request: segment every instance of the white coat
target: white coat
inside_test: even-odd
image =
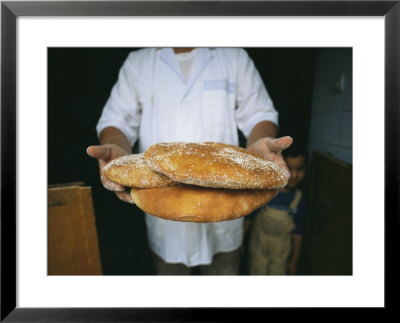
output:
[[[121,130],[133,145],[139,138],[139,151],[145,151],[150,145],[161,142],[197,142],[208,141],[221,142],[238,145],[238,127],[247,138],[255,125],[262,121],[271,121],[278,124],[278,115],[269,96],[260,76],[251,60],[243,49],[233,48],[197,48],[190,74],[186,82],[172,48],[147,48],[130,53],[120,70],[119,77],[104,108],[97,126],[98,135],[104,128],[112,126]],[[188,266],[211,263],[214,254],[223,251],[232,251],[241,246],[243,231],[243,218],[231,221],[201,224],[170,221],[146,214],[149,247],[164,260],[171,263],[183,263]]]

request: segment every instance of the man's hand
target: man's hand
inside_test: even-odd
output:
[[[257,154],[267,159],[276,164],[281,168],[287,172],[288,179],[290,175],[288,169],[284,160],[281,153],[285,149],[286,149],[293,143],[293,139],[288,136],[284,136],[286,137],[274,138],[268,137],[264,137],[259,139],[253,143],[246,149]]]
[[[117,196],[122,200],[133,204],[134,203],[128,190],[127,192],[125,187],[106,178],[103,173],[103,168],[112,160],[121,156],[126,155],[130,153],[120,147],[116,145],[112,144],[104,144],[106,145],[88,146],[87,151],[88,155],[98,160],[99,163],[100,177],[102,183],[105,188],[111,191],[114,191]]]

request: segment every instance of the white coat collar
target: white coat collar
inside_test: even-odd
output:
[[[197,52],[193,63],[189,78],[186,85],[185,91],[185,95],[189,92],[196,80],[212,58],[213,58],[213,52],[208,48],[197,48]],[[175,54],[172,48],[162,48],[160,55],[161,60],[165,62],[176,74],[183,83],[185,83],[185,80]]]

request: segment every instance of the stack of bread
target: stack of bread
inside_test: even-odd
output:
[[[130,188],[131,195],[135,204],[145,212],[164,219],[189,222],[214,222],[232,220],[249,214],[253,211],[269,202],[287,183],[288,178],[284,171],[274,164],[260,156],[240,147],[221,143],[208,142],[202,143],[161,143],[150,146],[145,153],[122,156],[108,163],[103,170],[104,175],[109,179]]]

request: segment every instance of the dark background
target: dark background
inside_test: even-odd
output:
[[[95,127],[103,107],[118,76],[118,71],[129,52],[136,48],[48,48],[48,184],[57,184],[73,182],[83,182],[92,187],[93,198],[103,275],[142,275],[153,274],[149,249],[146,240],[146,230],[143,213],[135,206],[122,202],[112,193],[104,189],[100,182],[97,162],[86,154],[86,147],[98,143]],[[280,125],[279,136],[290,135],[301,145],[306,147],[309,129],[315,55],[316,49],[312,48],[245,48],[258,69],[279,114]],[[241,274],[247,274],[244,265]]]

